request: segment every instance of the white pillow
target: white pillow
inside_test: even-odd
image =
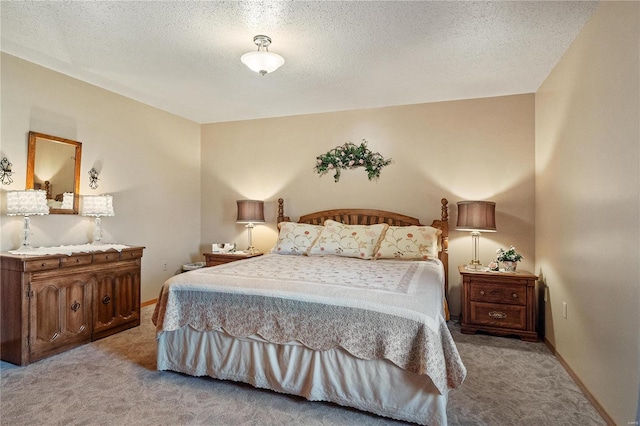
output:
[[[290,222],[282,222],[278,225],[280,229],[276,246],[273,248],[272,253],[280,254],[299,255],[305,254],[308,249],[316,239],[322,230],[324,226]]]
[[[355,257],[363,259],[371,259],[378,248],[381,240],[388,226],[387,224],[364,225],[348,225],[331,220],[324,221],[324,228],[316,240],[307,252],[310,255],[334,255],[350,257]]]
[[[423,260],[436,259],[438,255],[441,230],[430,226],[389,226],[381,242],[379,249],[375,255],[375,259],[392,259]]]

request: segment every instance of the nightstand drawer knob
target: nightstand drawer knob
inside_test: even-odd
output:
[[[519,296],[515,293],[513,293],[512,296],[514,299],[517,299],[518,297]]]
[[[480,291],[480,295],[484,296],[485,294],[485,292],[484,291]]]
[[[497,311],[491,311],[487,314],[492,318],[497,319],[503,319],[507,317],[507,314],[503,312]]]

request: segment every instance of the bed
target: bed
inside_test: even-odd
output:
[[[395,419],[430,425],[447,425],[446,408],[448,392],[462,383],[466,373],[446,324],[448,218],[447,199],[441,201],[441,217],[425,227],[416,218],[379,210],[347,209],[329,210],[302,216],[293,223],[284,214],[284,206],[281,198],[278,205],[279,238],[272,253],[215,267],[198,269],[172,277],[162,287],[153,316],[157,334],[157,369],[242,382],[283,393],[298,395],[314,401],[327,401]],[[412,247],[397,248],[403,234],[411,236]]]

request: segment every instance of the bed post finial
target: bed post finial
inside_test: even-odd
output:
[[[289,218],[284,216],[284,208],[283,206],[284,202],[283,198],[278,198],[278,212],[277,223],[283,222],[285,221],[289,221]]]
[[[442,198],[441,201],[442,206],[441,209],[441,220],[445,222],[449,221],[448,220],[448,201],[446,198]]]

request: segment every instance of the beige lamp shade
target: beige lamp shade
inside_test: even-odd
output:
[[[458,209],[458,213],[456,226],[456,230],[465,231],[496,232],[497,228],[496,229],[495,213],[496,203],[489,201],[462,201],[457,203]]]
[[[257,200],[237,200],[237,223],[265,223],[264,214],[264,202]]]

